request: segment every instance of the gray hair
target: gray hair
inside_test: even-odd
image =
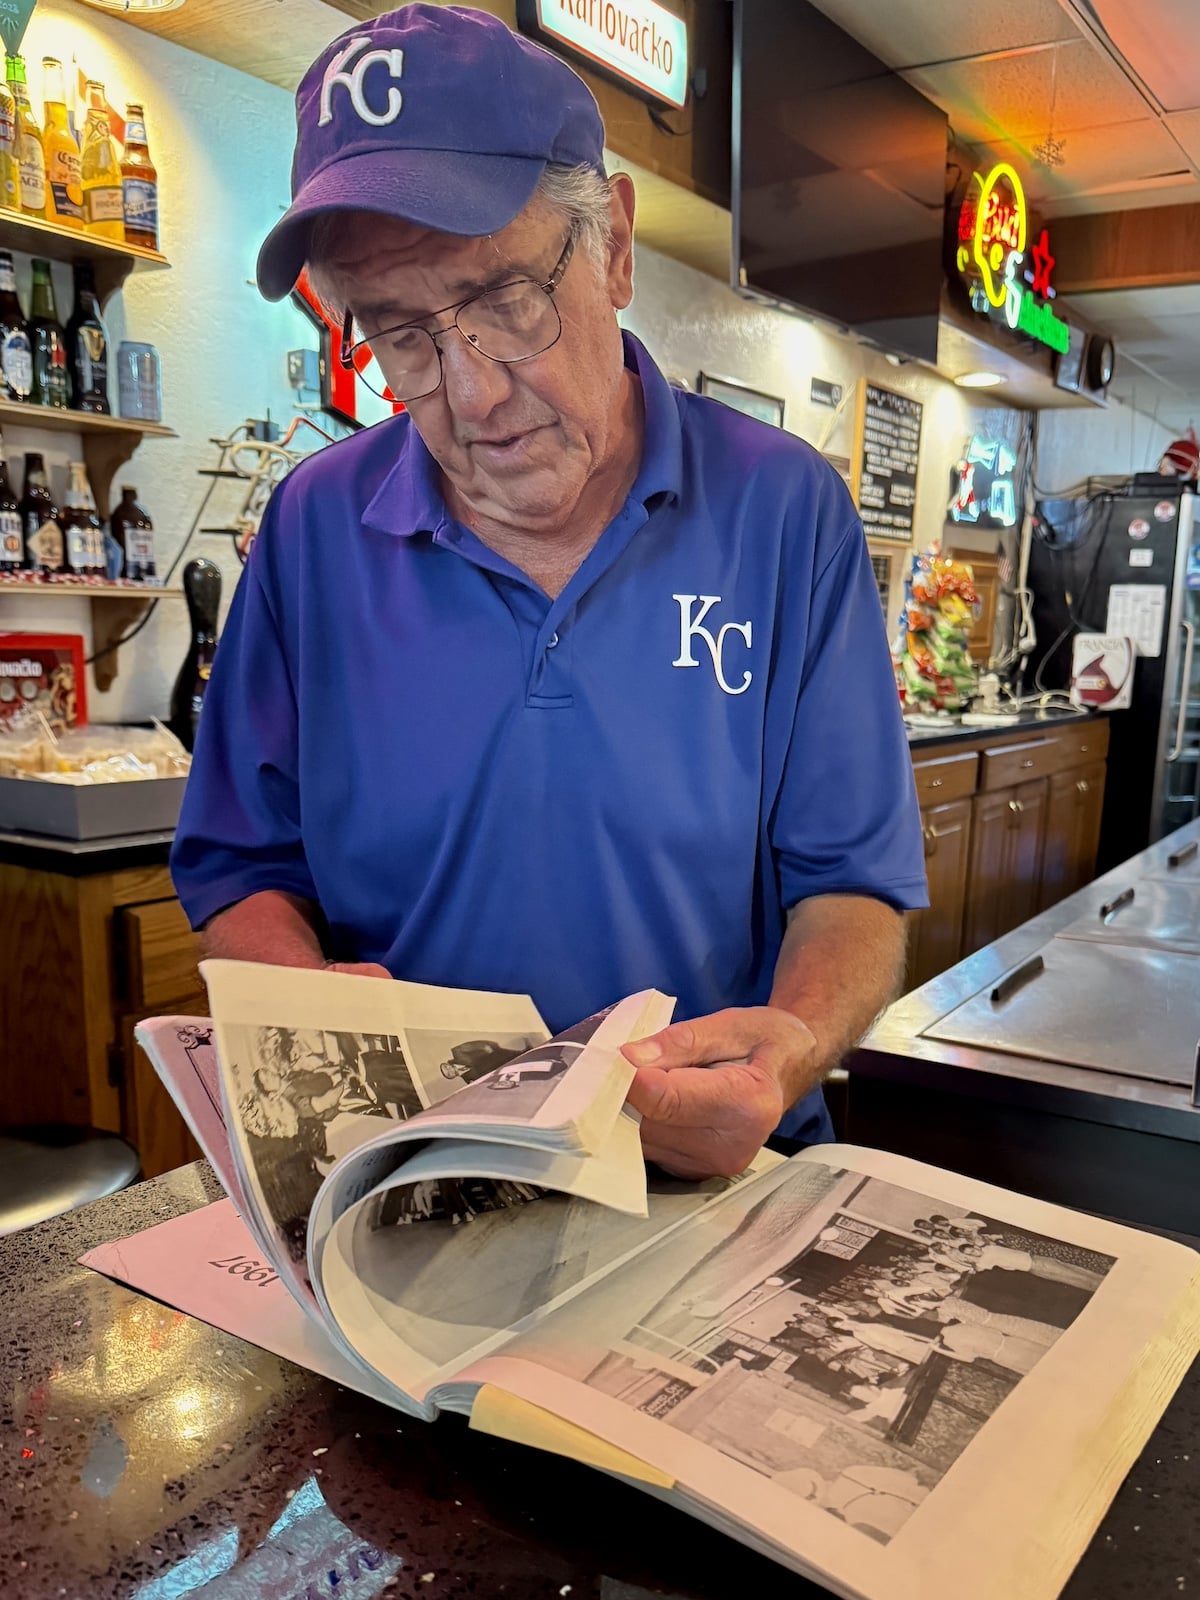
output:
[[[564,223],[575,230],[580,250],[597,267],[602,266],[613,237],[610,209],[610,186],[608,178],[592,167],[552,163],[547,165],[534,191],[530,204],[540,201],[560,216]],[[344,226],[345,212],[333,211],[319,214],[310,231],[307,260],[310,282],[319,302],[335,321],[341,319],[343,307],[332,293],[327,266]]]

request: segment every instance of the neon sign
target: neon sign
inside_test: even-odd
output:
[[[321,303],[311,285],[305,269],[292,292],[294,303],[315,323],[320,335],[319,364],[321,384],[321,409],[357,428],[366,425],[359,413],[359,401],[365,388],[367,395],[374,394],[368,385],[360,385],[359,378],[372,361],[369,353],[360,349],[355,354],[355,372],[344,369],[337,357],[343,330],[340,321],[333,319]],[[391,411],[395,413],[405,409],[401,402],[390,401]],[[369,416],[369,421],[379,420],[377,416]]]
[[[1028,250],[1028,210],[1020,177],[1010,163],[999,162],[984,176],[972,174],[979,192],[970,194],[960,210],[957,231],[957,268],[972,286],[971,300],[974,309],[997,320],[1002,318],[1009,328],[1064,354],[1069,348],[1070,328],[1049,303],[1056,296],[1050,279],[1055,262],[1046,228]]]

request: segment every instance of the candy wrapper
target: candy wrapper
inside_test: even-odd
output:
[[[969,629],[980,614],[980,600],[969,565],[943,557],[935,548],[913,555],[893,655],[901,700],[907,711],[959,710],[970,701],[977,688],[977,670],[968,653]]]

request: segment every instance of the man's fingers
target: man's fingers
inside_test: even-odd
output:
[[[377,963],[344,963],[331,961],[326,963],[326,970],[352,975],[358,975],[390,980],[392,976],[386,967]]]
[[[644,1039],[624,1046],[623,1054],[636,1067],[656,1067],[668,1069],[684,1066],[702,1066],[746,1059],[762,1038],[762,1029],[753,1012],[741,1008],[725,1010],[702,1018],[675,1023]]]
[[[736,1068],[726,1071],[681,1067],[671,1071],[656,1067],[638,1068],[627,1096],[627,1102],[647,1120],[656,1124],[689,1127],[709,1127],[726,1123],[737,1112],[738,1086],[729,1081]]]

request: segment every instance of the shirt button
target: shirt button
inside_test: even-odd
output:
[[[548,641],[546,646],[547,650],[557,647],[559,643],[559,638],[557,631],[553,632]]]

